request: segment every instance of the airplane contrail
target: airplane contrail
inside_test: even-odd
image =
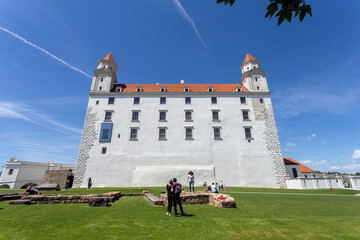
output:
[[[190,16],[188,14],[179,1],[180,0],[173,0],[173,2],[175,6],[180,14],[190,25],[193,29],[199,40],[200,40],[204,47],[207,47],[205,48],[209,49],[205,42],[203,40],[194,22]]]
[[[0,26],[0,30],[1,30],[7,33],[20,40],[26,44],[34,48],[39,50],[48,55],[54,59],[60,62],[66,66],[88,77],[88,78],[92,78],[90,75],[79,69],[71,65],[65,61],[49,52],[33,43],[14,33],[7,29]]]

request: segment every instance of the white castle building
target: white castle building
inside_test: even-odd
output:
[[[110,53],[104,58],[99,60],[93,76],[74,181],[74,187],[87,187],[87,179],[91,177],[94,187],[133,186],[164,186],[170,178],[177,177],[180,183],[185,184],[188,171],[192,170],[195,175],[195,185],[201,185],[205,180],[209,183],[222,180],[229,186],[266,187],[286,187],[286,171],[280,145],[265,72],[260,67],[260,62],[248,54],[241,66],[242,75],[240,83],[224,84],[188,84],[183,81],[179,84],[132,84],[118,83],[116,74],[118,67]]]

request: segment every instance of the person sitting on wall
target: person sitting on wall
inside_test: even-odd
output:
[[[40,195],[40,192],[33,186],[29,186],[26,191],[29,195]]]
[[[203,185],[204,189],[205,192],[207,188],[207,182],[205,181]]]
[[[219,192],[216,187],[214,183],[212,183],[211,190],[213,193],[218,193]]]

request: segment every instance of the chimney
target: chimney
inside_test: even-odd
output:
[[[180,80],[180,83],[183,84],[184,84],[184,80]]]

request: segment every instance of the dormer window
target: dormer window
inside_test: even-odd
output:
[[[122,87],[116,87],[116,92],[122,92]]]
[[[184,90],[184,92],[190,92],[190,88],[189,87],[185,87]]]
[[[166,88],[165,87],[161,87],[160,90],[160,92],[166,92]]]
[[[137,87],[136,90],[136,92],[142,92],[142,88],[141,87]]]
[[[241,87],[237,87],[236,90],[238,92],[242,92],[242,88]]]
[[[209,92],[213,92],[213,87],[208,87],[207,90]]]

